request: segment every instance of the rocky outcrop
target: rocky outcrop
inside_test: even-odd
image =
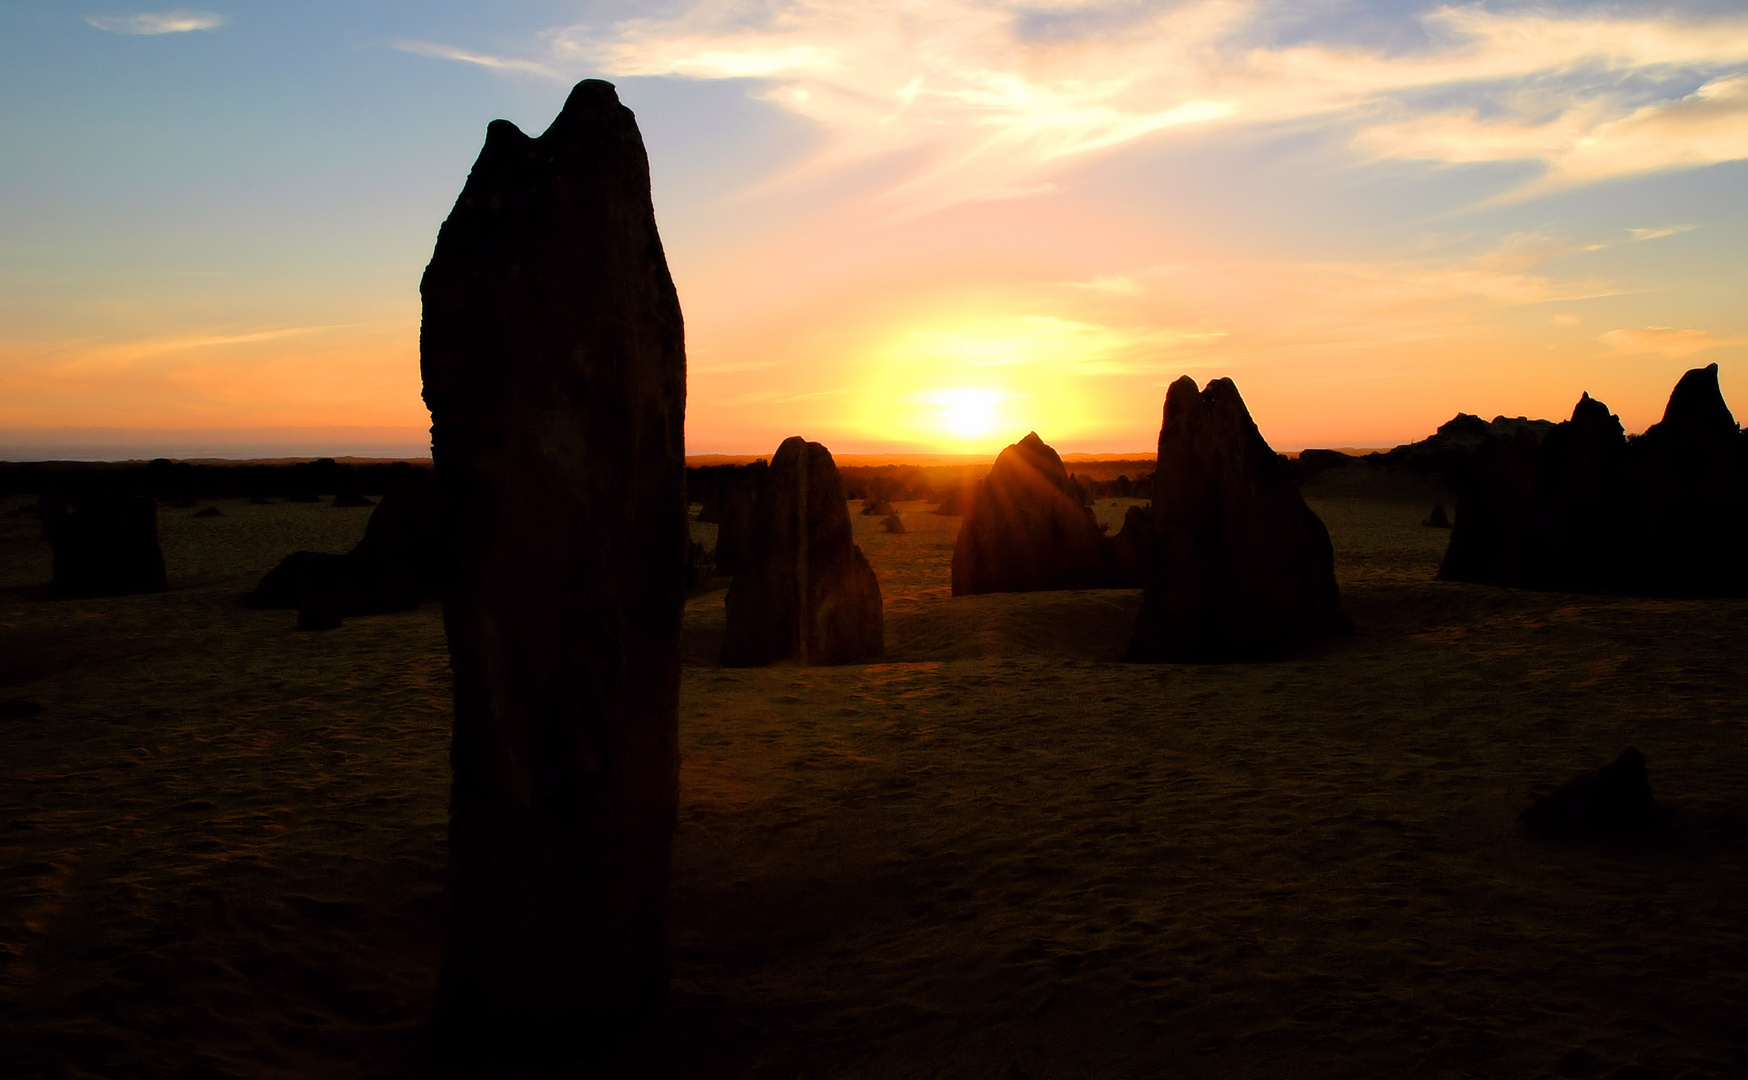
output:
[[[1748,496],[1743,476],[1744,438],[1721,394],[1716,364],[1686,372],[1673,390],[1663,418],[1632,443],[1635,470],[1640,474],[1636,493],[1643,502],[1644,564],[1651,570],[1651,588],[1679,595],[1748,594]]]
[[[389,490],[373,508],[362,540],[344,555],[301,550],[285,558],[257,584],[252,601],[260,607],[299,607],[301,629],[324,629],[338,626],[343,617],[406,610],[439,597],[448,576],[441,494],[434,486]]]
[[[40,501],[44,536],[50,543],[53,559],[51,594],[66,597],[90,597],[159,591],[168,587],[165,565],[158,539],[158,508],[153,498],[112,493],[92,492],[71,498],[44,496]]]
[[[1153,521],[1150,507],[1131,506],[1126,510],[1121,530],[1110,539],[1109,549],[1110,569],[1110,585],[1115,588],[1145,588],[1154,545]]]
[[[721,662],[733,666],[757,666],[788,659],[808,665],[842,664],[877,656],[884,650],[882,599],[875,574],[852,539],[851,524],[842,481],[829,450],[796,435],[784,441],[772,459],[753,512],[748,548],[726,596],[726,633]]]
[[[1655,829],[1661,820],[1651,793],[1644,754],[1635,747],[1628,747],[1609,765],[1580,774],[1547,795],[1539,798],[1519,815],[1518,821],[1532,832],[1549,833],[1580,830],[1609,835],[1635,834]]]
[[[1534,495],[1539,449],[1537,441],[1527,432],[1491,435],[1478,449],[1469,465],[1469,479],[1458,499],[1456,520],[1438,576],[1445,580],[1498,581],[1518,579],[1525,561],[1526,524]]]
[[[1677,384],[1662,421],[1632,440],[1605,405],[1583,394],[1570,417],[1537,440],[1520,431],[1514,438],[1490,437],[1478,450],[1461,489],[1452,537],[1439,577],[1488,584],[1581,591],[1697,595],[1741,595],[1748,591],[1748,568],[1741,557],[1748,510],[1742,467],[1743,438],[1721,395],[1714,366],[1690,371]]]
[[[1187,375],[1171,385],[1165,402],[1152,507],[1154,544],[1142,606],[1131,647],[1131,658],[1145,662],[1217,660],[1271,653],[1320,634],[1348,629],[1334,576],[1332,547],[1325,527],[1302,499],[1288,465],[1262,438],[1231,379],[1215,379],[1201,392]]]
[[[699,521],[718,524],[717,540],[712,554],[715,574],[730,575],[738,573],[750,543],[753,509],[768,469],[767,463],[760,461],[750,465],[717,467],[708,471],[698,470],[709,486],[701,507]]]
[[[665,911],[677,793],[677,702],[687,539],[683,446],[685,370],[682,318],[654,219],[647,159],[635,120],[606,82],[578,83],[558,117],[538,139],[496,120],[438,240],[422,282],[421,360],[436,480],[448,501],[447,529],[455,565],[443,608],[455,684],[448,921],[438,1037],[445,1055],[551,1058],[591,1052],[646,1014],[663,995],[667,981]]]
[[[1107,544],[1078,486],[1069,477],[1058,454],[1034,432],[1000,452],[988,475],[977,485],[954,545],[951,575],[952,595],[1101,587],[1109,583]]]
[[[1424,440],[1398,446],[1376,457],[1387,463],[1420,472],[1438,472],[1453,482],[1461,482],[1470,461],[1483,444],[1492,439],[1516,440],[1521,432],[1538,443],[1556,426],[1551,421],[1521,417],[1496,416],[1491,422],[1472,414],[1460,413],[1436,429],[1435,433]]]

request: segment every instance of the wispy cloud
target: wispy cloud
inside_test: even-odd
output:
[[[162,13],[143,13],[131,15],[90,15],[85,17],[85,22],[98,29],[109,32],[133,35],[156,35],[214,29],[226,23],[225,17],[216,13],[176,10]]]
[[[1718,338],[1703,329],[1654,327],[1616,329],[1600,335],[1598,340],[1622,352],[1630,354],[1654,354],[1673,360],[1678,360],[1703,350],[1719,346],[1748,343],[1748,338]]]
[[[1628,229],[1630,239],[1635,242],[1649,241],[1683,233],[1693,231],[1697,226],[1690,224],[1681,224],[1672,226],[1658,227],[1645,227]]]
[[[497,70],[527,74],[556,79],[564,77],[561,72],[549,65],[532,59],[496,56],[436,43],[414,40],[397,42],[392,46],[400,51],[457,61]]]
[[[1695,19],[1618,10],[1496,12],[1480,7],[1452,7],[1415,17],[1428,44],[1405,52],[1328,40],[1273,45],[1277,8],[1256,1],[1201,0],[1156,7],[1120,0],[1041,4],[1028,0],[700,0],[674,16],[549,30],[535,47],[542,60],[506,60],[457,51],[431,53],[513,69],[755,81],[754,95],[817,123],[829,139],[800,176],[898,151],[914,152],[921,164],[884,196],[903,215],[964,201],[1036,193],[1077,160],[1165,133],[1312,120],[1351,125],[1354,148],[1367,156],[1453,162],[1540,161],[1544,175],[1519,194],[1534,194],[1634,173],[1698,166],[1748,156],[1748,16]]]
[[[1461,163],[1515,160],[1541,160],[1547,169],[1539,179],[1507,195],[1513,198],[1529,197],[1616,177],[1706,165],[1748,158],[1748,76],[1732,75],[1704,83],[1688,95],[1631,108],[1603,97],[1572,101],[1550,119],[1536,121],[1517,114],[1481,119],[1473,109],[1441,113],[1368,128],[1355,141],[1382,156]]]

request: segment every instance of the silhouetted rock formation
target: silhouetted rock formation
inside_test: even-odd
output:
[[[1069,477],[1058,454],[1033,432],[1001,452],[986,478],[978,484],[955,541],[951,575],[953,595],[1001,592],[1104,587],[1109,578],[1105,537],[1085,503],[1082,491]]]
[[[890,513],[883,520],[883,527],[886,532],[892,534],[904,534],[908,531],[901,517],[896,513]]]
[[[933,512],[938,515],[945,516],[962,516],[970,505],[976,488],[960,487],[953,490],[941,501]]]
[[[1201,392],[1187,375],[1171,384],[1165,401],[1153,500],[1154,547],[1143,604],[1131,646],[1131,658],[1146,662],[1225,659],[1274,651],[1314,635],[1348,629],[1334,576],[1332,547],[1323,523],[1304,503],[1287,463],[1262,438],[1231,379],[1215,379]]]
[[[715,564],[710,554],[701,543],[689,540],[686,559],[686,586],[688,593],[705,589],[715,577]]]
[[[153,498],[94,492],[72,498],[46,496],[40,500],[44,536],[50,542],[53,558],[51,593],[65,597],[89,597],[158,591],[167,588],[167,576],[158,538],[158,510]]]
[[[1339,468],[1358,459],[1353,456],[1337,450],[1309,448],[1300,452],[1292,461],[1292,466],[1296,479],[1302,483],[1332,469]]]
[[[809,666],[848,663],[879,655],[883,650],[882,600],[876,576],[852,538],[850,518],[841,479],[828,449],[795,435],[784,441],[773,458],[754,511],[748,553],[726,596],[726,635],[721,662],[734,666],[757,666],[791,658]]]
[[[1741,594],[1748,590],[1748,546],[1748,531],[1742,459],[1748,446],[1721,394],[1716,364],[1686,372],[1673,390],[1662,419],[1632,443],[1633,457],[1643,472],[1639,485],[1644,507],[1645,563],[1656,569],[1653,588],[1682,595]]]
[[[1519,815],[1518,821],[1534,833],[1580,830],[1615,835],[1643,832],[1656,828],[1660,823],[1648,780],[1645,756],[1636,747],[1628,747],[1610,765],[1580,774],[1549,795],[1541,797]]]
[[[341,508],[374,506],[374,501],[356,491],[344,491],[339,493],[334,497],[332,505]]]
[[[754,507],[768,471],[767,463],[760,461],[747,466],[726,467],[712,471],[711,488],[702,506],[700,521],[717,523],[718,531],[713,557],[715,574],[735,575],[743,565],[750,541]]]
[[[1632,441],[1605,405],[1583,394],[1571,417],[1538,440],[1522,430],[1512,437],[1491,434],[1476,453],[1461,489],[1453,535],[1439,574],[1443,579],[1538,588],[1689,595],[1738,595],[1748,591],[1748,568],[1740,554],[1748,519],[1741,460],[1744,441],[1718,389],[1716,365],[1687,372],[1676,387],[1662,421]]]
[[[1475,415],[1459,413],[1436,430],[1435,434],[1424,440],[1398,446],[1373,458],[1421,472],[1438,472],[1455,484],[1465,476],[1469,462],[1486,441],[1496,438],[1513,440],[1525,432],[1531,440],[1539,443],[1555,426],[1552,421],[1498,416],[1488,422]]]
[[[860,512],[864,516],[879,516],[884,517],[890,515],[894,512],[891,503],[884,497],[868,499]]]
[[[507,121],[494,121],[424,274],[421,361],[437,483],[445,494],[455,571],[443,604],[455,686],[448,923],[438,1037],[444,1054],[550,1058],[595,1051],[649,1011],[663,995],[667,981],[665,917],[677,792],[677,703],[687,538],[684,451],[685,358],[681,312],[654,220],[647,157],[634,119],[607,82],[579,82],[547,132],[532,140]]]
[[[1442,529],[1447,529],[1452,526],[1444,504],[1440,503],[1433,506],[1427,518],[1422,522],[1423,526]]]
[[[1110,562],[1110,586],[1117,588],[1143,588],[1147,584],[1148,572],[1154,545],[1154,531],[1150,509],[1131,505],[1126,511],[1122,528],[1109,542]]]
[[[442,497],[435,487],[425,486],[387,492],[369,517],[364,537],[345,555],[304,551],[293,553],[260,580],[253,595],[254,604],[264,607],[296,607],[330,611],[337,617],[407,610],[425,600],[437,598],[449,574],[442,523]]]

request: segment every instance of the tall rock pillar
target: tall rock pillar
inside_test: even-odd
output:
[[[658,1000],[666,986],[665,908],[677,795],[677,702],[686,541],[683,440],[685,369],[682,316],[654,220],[646,153],[633,117],[606,82],[579,82],[552,125],[537,139],[495,120],[422,278],[421,362],[437,482],[445,492],[454,578],[443,607],[455,683],[450,842],[450,900],[438,1042],[496,1058],[585,1053],[634,1022]]]
[[[1153,555],[1130,653],[1134,661],[1169,662],[1237,659],[1275,652],[1318,634],[1351,628],[1341,608],[1328,530],[1301,497],[1288,465],[1264,441],[1231,379],[1214,379],[1201,391],[1187,375],[1169,386],[1163,413],[1153,497]]]

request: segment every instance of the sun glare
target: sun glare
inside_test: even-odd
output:
[[[937,423],[941,429],[962,440],[976,439],[987,435],[994,429],[999,395],[991,390],[961,388],[941,391],[932,396],[939,411]]]
[[[853,425],[882,440],[956,453],[990,453],[1034,430],[1059,439],[1084,434],[1096,414],[1088,402],[1088,382],[1101,376],[1116,347],[1079,324],[1047,317],[957,315],[936,321],[925,319],[880,335],[866,353],[865,379],[853,399]]]

